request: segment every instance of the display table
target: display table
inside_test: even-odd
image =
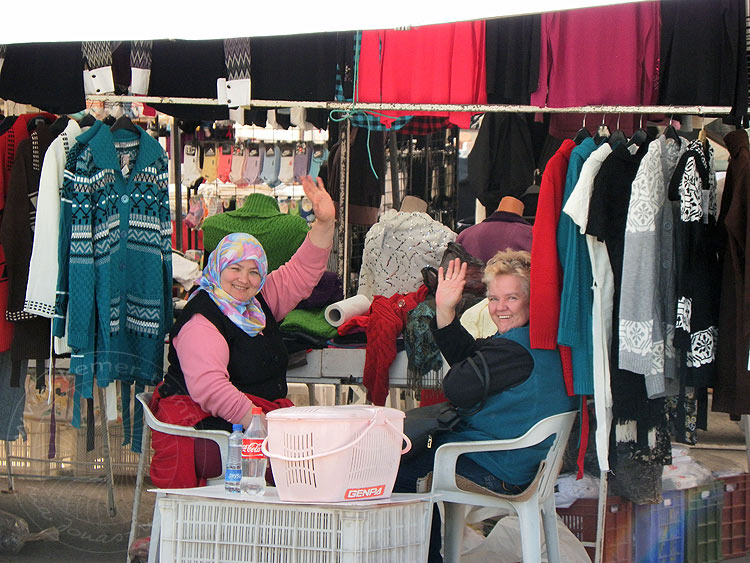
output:
[[[371,560],[411,563],[426,561],[432,514],[432,499],[431,495],[394,493],[390,499],[339,503],[298,503],[284,502],[279,499],[275,488],[269,487],[261,498],[225,493],[223,485],[186,489],[152,489],[158,496],[153,519],[161,521],[158,543],[160,562],[178,561],[235,563],[263,561],[356,562]]]

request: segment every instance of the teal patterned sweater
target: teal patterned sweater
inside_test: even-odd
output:
[[[168,160],[160,144],[139,127],[137,133],[122,129],[112,132],[105,126],[97,125],[77,138],[77,143],[69,153],[61,195],[60,271],[54,328],[56,335],[60,335],[68,323],[68,342],[71,348],[71,372],[76,375],[76,390],[80,397],[92,397],[94,377],[101,387],[117,379],[129,384],[136,383],[136,391],[162,380],[164,340],[172,322],[172,299],[171,230],[168,189]],[[123,403],[129,404],[129,386],[123,385]],[[80,410],[74,412],[74,423],[80,422]]]

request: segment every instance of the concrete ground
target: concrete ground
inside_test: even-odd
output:
[[[45,480],[16,477],[14,492],[7,492],[7,479],[0,475],[0,510],[24,518],[31,532],[37,532],[53,526],[59,530],[59,541],[30,541],[16,555],[0,553],[0,563],[77,563],[81,562],[110,563],[127,563],[126,551],[130,526],[135,481],[133,477],[117,477],[115,484],[115,497],[116,515],[110,516],[107,507],[107,489],[102,479],[94,482],[81,479],[69,480],[49,478]],[[720,413],[711,413],[708,432],[699,432],[699,444],[690,451],[692,457],[712,470],[732,470],[747,471],[748,465],[743,433],[739,425]],[[154,503],[154,495],[147,492],[148,486],[146,482],[140,499],[139,523],[136,538],[150,535],[150,524]],[[750,557],[742,557],[731,561],[750,563]],[[0,518],[0,539],[2,539],[2,527]]]

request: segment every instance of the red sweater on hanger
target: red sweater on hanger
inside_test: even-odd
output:
[[[29,122],[38,117],[44,118],[50,123],[56,119],[55,115],[45,112],[32,114],[25,114],[18,117],[8,131],[0,135],[0,218],[5,207],[6,191],[10,178],[12,168],[15,161],[15,151],[19,143],[30,136],[28,126]],[[6,320],[5,314],[7,310],[9,294],[9,279],[7,275],[5,252],[0,245],[0,354],[10,349],[13,336],[13,323]]]
[[[376,30],[363,32],[358,67],[358,89],[355,101],[393,103],[471,104],[486,104],[485,21],[475,21],[425,26],[404,30]],[[428,112],[433,116],[448,116],[450,122],[464,128],[469,128],[471,114],[466,112]],[[406,115],[425,115],[425,112],[387,110],[380,113],[395,117]],[[381,122],[389,126],[395,119],[381,117]]]
[[[545,168],[541,183],[535,220],[532,231],[531,269],[530,278],[530,343],[532,348],[553,349],[557,348],[557,336],[560,308],[560,298],[562,286],[562,269],[558,254],[556,237],[570,155],[576,145],[574,141],[567,139],[550,159]],[[570,395],[572,388],[572,368],[570,347],[560,346],[560,350],[566,386]]]

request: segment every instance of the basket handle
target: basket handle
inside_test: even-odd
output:
[[[349,443],[329,451],[325,452],[311,454],[306,456],[296,457],[290,457],[272,453],[268,450],[267,446],[268,436],[264,439],[261,445],[261,450],[263,454],[270,458],[277,459],[289,462],[293,462],[306,461],[338,453],[351,447],[360,442],[376,423],[379,417],[377,412],[367,427],[359,436]],[[406,449],[402,450],[402,454],[408,452],[411,448],[411,444],[409,438],[392,425],[388,419],[385,419],[386,424],[392,429],[402,435],[402,438],[407,441],[407,445]]]

